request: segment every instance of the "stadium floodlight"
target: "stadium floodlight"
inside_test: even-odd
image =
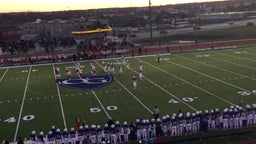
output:
[[[152,10],[151,3],[152,5],[151,0],[149,0],[149,16],[150,30],[150,42],[152,46]]]

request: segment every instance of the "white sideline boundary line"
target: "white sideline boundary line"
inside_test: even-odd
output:
[[[108,113],[99,99],[94,90],[91,90],[91,91],[97,100],[103,110],[109,119],[113,118],[108,114]]]
[[[251,80],[254,80],[255,82],[256,79],[250,77],[246,75],[234,72],[226,69],[222,68],[209,64],[208,64],[201,62],[198,61],[190,58],[186,58],[182,56],[178,55],[174,55],[177,57],[187,60],[196,62],[204,65],[218,69],[223,71],[237,75],[243,77],[247,78]]]
[[[114,78],[119,84],[120,85],[132,96],[133,96],[134,99],[139,103],[148,111],[152,114],[154,113],[141,101],[126,87],[116,78],[114,76]],[[103,69],[103,67],[97,62],[95,63],[98,65]]]
[[[235,104],[227,100],[222,98],[223,97],[220,97],[213,93],[207,90],[195,85],[195,84],[192,83],[184,79],[183,79],[176,75],[168,72],[160,68],[156,67],[156,66],[144,61],[143,62],[151,66],[151,67],[155,67],[154,68],[159,70],[178,79],[184,82],[185,83],[186,83],[204,92],[217,98],[229,104],[234,105],[235,105]]]
[[[24,65],[14,66],[10,66],[0,67],[0,69],[11,68],[21,68],[25,67],[38,66],[46,66],[58,64],[70,64],[75,62],[73,61],[68,61],[70,62],[58,62],[52,63],[36,64]],[[91,62],[96,61],[111,60],[116,60],[122,58],[120,57],[116,57],[114,58],[109,58],[99,59],[89,60],[85,60],[75,61],[76,62]],[[154,54],[148,55],[132,56],[128,56],[123,58],[129,58],[144,57],[149,57],[159,55],[159,56],[166,55],[170,55],[170,53],[165,53],[161,54]]]
[[[58,85],[56,82],[56,86],[59,99],[60,103],[61,111],[64,125],[65,128],[67,128],[65,117],[63,107],[62,101],[60,93],[60,90]],[[56,76],[54,64],[52,64],[52,66],[55,79],[56,77]]]
[[[181,65],[170,61],[166,61],[169,63],[171,63],[183,68],[194,72],[205,76],[220,82],[235,88],[245,91],[250,93],[251,92],[245,89],[230,83],[224,81],[214,77],[198,71],[187,67]]]
[[[184,101],[177,97],[173,94],[162,87],[151,80],[145,76],[143,74],[143,78],[144,78],[156,86],[169,95],[178,100],[182,103],[187,106],[191,109],[195,111],[199,111],[197,109],[186,103]],[[132,68],[129,69],[131,70],[135,73],[138,73]]]
[[[30,67],[26,83],[25,87],[22,101],[19,114],[18,121],[16,127],[16,129],[13,141],[14,143],[16,141],[17,135],[19,129],[20,121],[24,105],[26,94],[27,94],[28,84],[30,77],[32,66],[30,66]]]
[[[1,78],[0,81],[1,82],[9,69],[10,68],[7,68]]]

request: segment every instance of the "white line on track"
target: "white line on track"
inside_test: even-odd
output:
[[[111,117],[108,113],[99,99],[94,90],[91,90],[91,91],[97,100],[103,110],[109,119],[111,119]]]
[[[175,56],[189,61],[193,61],[207,66],[218,69],[223,71],[237,75],[243,77],[247,78],[251,80],[254,80],[255,82],[256,79],[254,78],[249,77],[249,76],[238,73],[225,69],[219,67],[209,64],[208,64],[194,60],[189,58],[185,58],[185,57],[179,55],[175,55]]]
[[[29,70],[27,79],[25,87],[22,101],[21,105],[18,119],[16,127],[16,129],[13,141],[14,143],[16,141],[17,135],[19,128],[21,117],[24,105],[26,95],[28,87],[28,83],[30,78],[30,75],[32,67],[30,65],[30,69]]]
[[[143,61],[145,63],[151,66],[151,67],[155,67],[154,68],[159,70],[178,79],[184,82],[185,83],[186,83],[204,92],[221,100],[229,104],[234,105],[235,105],[235,104],[227,100],[222,98],[223,97],[220,97],[213,93],[207,90],[197,86],[194,84],[175,75],[175,74],[170,73],[166,71],[151,64],[147,62]]]
[[[195,111],[199,111],[198,110],[185,102],[179,98],[177,97],[173,94],[162,87],[151,80],[145,76],[142,77],[144,78],[153,84],[157,87],[159,88],[166,93],[174,98],[178,100],[185,105],[191,109]],[[129,69],[131,70],[135,73],[138,73],[132,68]]]
[[[63,108],[62,99],[61,100],[60,90],[58,85],[56,82],[56,86],[57,90],[60,103],[60,104],[62,115],[64,127],[67,128],[65,116]],[[54,69],[54,64],[52,64],[53,72],[54,73],[54,77],[56,77],[55,68]]]
[[[10,68],[7,68],[1,78],[0,81],[1,82],[9,69]]]
[[[139,103],[147,110],[152,114],[154,113],[141,101],[134,95],[136,94],[134,94],[126,87],[116,78],[114,76],[115,81],[119,83],[129,94],[133,96],[135,100]],[[99,65],[103,70],[103,68],[96,60],[96,64]]]
[[[248,92],[251,92],[245,89],[230,83],[224,81],[214,77],[198,71],[184,66],[180,64],[175,63],[175,62],[168,61],[166,62],[171,63],[183,68],[194,72],[205,76],[220,82],[235,88]]]

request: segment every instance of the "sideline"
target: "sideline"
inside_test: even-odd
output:
[[[0,81],[1,82],[9,69],[10,68],[7,68],[1,78]]]

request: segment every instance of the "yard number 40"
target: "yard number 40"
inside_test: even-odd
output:
[[[189,97],[185,97],[181,99],[185,102],[192,102],[195,100],[193,98]],[[171,99],[168,101],[168,103],[177,104],[181,102],[175,99]]]
[[[27,115],[22,118],[24,121],[30,121],[36,118],[35,117],[34,115]],[[16,118],[15,117],[11,117],[9,118],[4,120],[3,122],[9,123],[13,123],[16,122]]]

